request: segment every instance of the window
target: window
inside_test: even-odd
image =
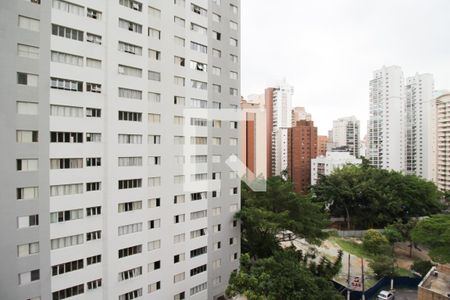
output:
[[[84,284],[80,284],[80,285],[75,286],[60,290],[52,293],[52,300],[60,300],[79,295],[84,293]]]
[[[220,284],[222,280],[221,281],[221,276],[217,276],[219,277],[214,278],[213,283],[214,286],[216,286]]]
[[[195,13],[203,16],[207,16],[207,10],[199,6],[192,3],[191,4],[191,11]]]
[[[90,58],[86,58],[86,65],[87,67],[101,69],[102,62],[101,61],[101,60]]]
[[[86,133],[86,140],[87,144],[88,142],[99,143],[101,142],[101,133]]]
[[[161,156],[149,156],[148,159],[148,164],[151,165],[161,165]]]
[[[235,80],[239,79],[238,78],[238,73],[236,72],[230,71],[229,75],[230,79]]]
[[[89,8],[87,8],[87,17],[98,20],[101,20],[102,13],[99,11]]]
[[[185,255],[184,253],[180,253],[180,254],[174,256],[174,263],[178,263],[185,260]]]
[[[200,173],[198,174],[192,174],[191,177],[191,181],[203,181],[207,180],[207,173]]]
[[[185,215],[183,214],[179,214],[181,215],[175,215],[174,218],[174,223],[176,224],[180,223],[184,223],[185,221]]]
[[[119,300],[130,300],[135,299],[142,296],[143,292],[142,288],[140,288],[126,293],[119,296]],[[123,0],[121,1],[125,1],[127,0]]]
[[[120,88],[119,86],[119,89],[118,94],[120,98],[124,98],[133,99],[142,100],[142,91],[138,90],[131,89],[125,88]]]
[[[120,272],[118,275],[118,280],[121,281],[127,280],[138,276],[142,275],[142,266]]]
[[[207,265],[205,264],[198,267],[194,268],[193,267],[190,271],[190,275],[191,277],[206,271],[207,267]]]
[[[184,106],[185,104],[185,97],[178,96],[174,96],[174,104],[177,105]]]
[[[174,23],[179,26],[184,28],[185,26],[185,20],[179,17],[175,16],[174,19]]]
[[[208,89],[207,88],[207,83],[205,82],[195,80],[191,80],[191,84],[192,88],[204,90]]]
[[[120,41],[119,40],[118,49],[118,50],[123,52],[135,55],[141,56],[142,54],[142,47],[128,43]]]
[[[213,13],[212,16],[213,21],[219,23],[221,22],[221,16],[215,13]]]
[[[230,121],[230,129],[238,129],[238,122],[236,121]]]
[[[94,191],[98,191],[101,190],[101,182],[89,182],[91,183],[86,183],[86,192]]]
[[[190,106],[194,108],[207,108],[208,105],[208,101],[206,100],[197,99],[191,98],[190,102]]]
[[[119,134],[118,137],[118,143],[121,144],[142,144],[142,135],[130,134]]]
[[[142,253],[142,245],[136,245],[134,246],[121,249],[118,250],[118,257],[119,259],[125,257],[135,255],[141,253]]]
[[[185,234],[184,233],[180,234],[174,235],[173,239],[173,243],[176,244],[180,243],[185,242]]]
[[[193,212],[190,214],[190,220],[194,220],[203,218],[207,217],[207,210],[203,210],[199,211]]]
[[[159,219],[156,219],[148,221],[148,229],[151,229],[160,228],[161,222],[161,220]]]
[[[187,299],[185,297],[185,292],[181,292],[181,293],[174,295],[174,300],[183,300]]]
[[[148,187],[156,187],[161,186],[161,177],[149,177],[148,180]]]
[[[230,212],[236,212],[238,209],[238,205],[236,204],[231,204],[229,208]]]
[[[207,33],[207,28],[204,27],[194,23],[191,23],[191,27],[190,25],[191,31],[192,31],[202,34],[202,35],[206,35]]]
[[[238,96],[238,89],[234,88],[230,88],[230,95],[233,96]]]
[[[39,253],[39,242],[33,242],[31,243],[19,245],[17,247],[17,256],[20,257],[24,257]]]
[[[221,207],[216,207],[212,209],[212,212],[213,216],[219,216],[221,213]]]
[[[118,166],[121,167],[127,167],[142,166],[142,157],[119,157],[118,160]]]
[[[220,180],[221,178],[221,173],[219,172],[213,172],[212,175],[212,180]]]
[[[230,54],[230,59],[232,63],[238,63],[238,56],[236,55]]]
[[[36,281],[40,279],[40,270],[38,269],[27,272],[21,273],[19,275],[19,285],[22,285],[27,284],[31,282]]]
[[[118,234],[119,236],[124,235],[126,235],[142,231],[142,223],[134,223],[136,224],[132,224],[120,226],[118,228]]]
[[[185,65],[185,58],[177,56],[174,56],[174,64],[180,66],[184,67]]]
[[[229,43],[231,46],[237,47],[238,45],[238,40],[233,38],[230,38]]]
[[[221,120],[212,120],[212,127],[215,128],[220,128],[222,127],[222,123]]]
[[[156,50],[152,49],[148,49],[148,57],[152,60],[156,61],[160,61],[161,59],[161,51]]]
[[[22,187],[16,189],[16,194],[17,200],[28,200],[37,199],[39,190],[38,187]]]
[[[119,180],[118,183],[118,190],[125,189],[142,188],[142,179],[127,179],[125,180]]]
[[[203,236],[205,236],[207,234],[207,230],[206,228],[202,228],[202,229],[195,230],[190,232],[190,238],[192,239],[197,238]]]
[[[58,36],[79,41],[83,41],[83,31],[78,30],[66,27],[60,25],[52,24],[52,35]]]
[[[206,64],[194,61],[190,61],[190,68],[194,70],[203,72],[207,72],[207,66]]]
[[[238,142],[238,139],[236,138],[230,138],[229,141],[230,146],[237,146]]]
[[[148,266],[148,272],[154,271],[160,269],[161,267],[161,261],[154,261],[156,262],[149,263]]]
[[[160,103],[161,101],[161,94],[152,92],[148,92],[148,101],[152,103]]]
[[[37,215],[31,215],[27,216],[17,217],[17,227],[18,229],[31,227],[38,226],[39,224],[39,215],[35,214]]]
[[[78,270],[83,269],[84,265],[84,260],[82,259],[78,259],[80,260],[76,260],[52,266],[52,276],[55,276],[67,273]]]
[[[31,46],[30,45],[18,44],[17,47],[17,55],[20,57],[28,58],[33,59],[38,59],[40,54],[39,53],[39,47]]]
[[[134,0],[119,0],[119,4],[121,5],[137,11],[142,11],[142,3],[139,2]]]
[[[39,76],[35,74],[22,73],[18,72],[17,75],[17,84],[30,86],[35,87],[37,87],[38,83]]]
[[[150,6],[148,8],[148,12],[149,16],[153,18],[158,19],[161,17],[161,10],[158,9]]]
[[[207,54],[207,46],[191,41],[191,50],[192,50],[202,53]]]
[[[191,144],[200,145],[206,145],[207,143],[207,137],[203,137],[193,136],[195,137],[191,137]]]
[[[162,248],[161,247],[161,240],[156,240],[148,242],[148,251],[152,251],[158,249]]]
[[[175,274],[174,277],[174,283],[175,283],[185,280],[185,273],[183,272],[181,273]]]
[[[186,0],[174,0],[174,4],[182,7],[185,7],[185,4]]]
[[[195,294],[199,293],[204,290],[206,290],[207,286],[207,282],[205,282],[201,284],[193,287],[193,288],[190,289],[190,294],[191,296]]]
[[[83,209],[72,209],[74,210],[59,211],[50,213],[50,223],[60,223],[75,220],[82,219],[83,217]]]
[[[38,169],[38,159],[17,159],[16,162],[16,170],[19,171],[37,171]]]
[[[141,78],[142,76],[142,69],[129,66],[121,65],[119,65],[118,68],[118,73],[122,75],[132,76]]]
[[[207,119],[201,118],[191,118],[190,120],[190,124],[191,126],[195,126],[206,127],[207,125]]]
[[[78,66],[83,66],[83,57],[81,56],[66,53],[54,51],[51,51],[51,61],[54,62],[62,63],[67,64]]]
[[[55,78],[51,78],[51,88],[58,89],[60,89],[72,91],[77,91],[82,92],[83,90],[83,82],[65,79]]]
[[[54,185],[50,186],[50,197],[63,196],[79,194],[83,193],[83,185],[82,183],[79,183],[75,184],[70,184]]]
[[[159,72],[157,72],[149,70],[148,73],[148,80],[157,81],[161,81],[161,73]]]
[[[174,42],[177,46],[184,47],[185,47],[185,39],[181,37],[175,36],[174,37]]]
[[[238,30],[238,23],[234,22],[235,21],[230,21],[229,24],[230,29],[234,30]]]
[[[86,158],[86,167],[94,167],[101,166],[101,158]]]
[[[86,208],[86,215],[88,216],[101,215],[101,206],[96,206],[98,207],[92,207]]]
[[[142,25],[123,19],[119,18],[119,28],[121,28],[137,33],[142,33]]]
[[[119,203],[118,206],[118,211],[119,213],[123,212],[127,212],[131,211],[140,210],[142,209],[142,201],[134,201],[132,202]]]
[[[101,109],[95,108],[86,108],[86,117],[93,117],[100,118],[101,116]]]
[[[151,208],[160,207],[160,202],[161,204],[160,198],[153,198],[148,200],[148,208]]]
[[[84,14],[84,7],[79,5],[74,4],[66,1],[60,0],[53,0],[52,3],[52,8],[80,16],[83,16]]]
[[[179,145],[184,145],[185,143],[185,137],[183,136],[174,136],[174,144]]]
[[[221,93],[221,85],[215,84],[213,84],[213,91],[216,93]]]
[[[191,155],[191,163],[207,163],[207,155]]]
[[[214,225],[213,228],[214,233],[217,233],[221,231],[221,224],[216,224],[218,225]]]
[[[207,253],[207,246],[203,246],[205,247],[201,247],[190,251],[190,256],[191,258],[199,256]]]
[[[101,84],[91,83],[86,83],[86,91],[88,92],[97,93],[101,93]]]
[[[156,291],[161,289],[161,281],[159,281],[148,285],[148,293],[152,293]]]
[[[174,184],[184,184],[185,182],[185,176],[183,175],[175,175],[174,178]],[[179,162],[178,159],[177,157],[177,161]],[[184,160],[184,155],[183,158]]]
[[[96,289],[102,286],[102,280],[101,278],[99,279],[95,279],[97,280],[90,281],[86,283],[87,289],[90,290]]]
[[[64,237],[59,238],[51,239],[51,250],[54,250],[67,247],[74,246],[84,243],[83,234],[78,234],[80,235],[76,235]]]
[[[217,49],[213,49],[212,51],[213,57],[217,58],[221,58],[221,51]]]
[[[185,203],[185,195],[175,195],[174,198],[174,204],[178,204]]]
[[[118,120],[122,121],[126,121],[141,122],[142,120],[142,113],[136,112],[122,111],[118,111]]]
[[[161,31],[154,28],[149,27],[148,30],[148,36],[154,39],[156,39],[160,40],[161,38]]]
[[[215,145],[221,145],[221,138],[219,137],[213,137],[212,140],[212,144]]]
[[[221,267],[221,261],[222,263],[221,259],[217,259],[212,262],[212,267],[213,269],[217,269]]]
[[[86,264],[89,265],[96,264],[101,262],[101,255],[94,255],[96,256],[87,257],[86,260]]]
[[[159,135],[149,135],[148,138],[148,143],[151,144],[155,145],[157,144],[161,144],[161,136]]]
[[[221,33],[214,31],[213,32],[213,39],[218,40],[216,41],[220,41],[221,39]]]
[[[220,76],[221,74],[221,68],[217,67],[214,66],[212,69],[212,71],[213,75]]]
[[[217,109],[221,109],[221,107],[222,107],[220,102],[214,101],[211,103],[213,104],[213,108]]]
[[[19,15],[18,18],[18,24],[19,28],[38,32],[39,30],[39,20]]]
[[[37,115],[38,113],[38,103],[30,102],[17,101],[16,104],[16,108],[17,114],[26,115]]]
[[[177,125],[184,125],[184,117],[182,116],[174,116],[174,124]]]
[[[174,84],[179,86],[184,87],[185,85],[185,79],[184,77],[174,76]]]

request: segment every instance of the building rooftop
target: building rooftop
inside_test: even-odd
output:
[[[419,283],[419,288],[426,289],[440,295],[446,296],[450,295],[450,266],[441,265],[432,268],[424,278],[420,284]]]

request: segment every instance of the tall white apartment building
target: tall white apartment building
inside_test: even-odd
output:
[[[450,190],[450,114],[450,91],[439,93],[433,103],[433,123],[432,121],[433,130],[432,143],[433,149],[431,157],[432,163],[431,162],[432,170],[432,178],[440,190],[445,191]]]
[[[265,102],[268,115],[267,119],[268,121],[268,134],[271,135],[270,140],[271,152],[270,150],[271,159],[270,157],[271,164],[270,173],[275,176],[280,175],[280,173],[287,169],[288,165],[288,141],[287,128],[292,127],[292,120],[293,116],[292,107],[292,97],[295,89],[284,81],[277,86],[266,90],[266,98]]]
[[[404,107],[405,99],[404,78],[402,70],[399,66],[384,66],[380,69],[373,72],[373,78],[370,82],[370,108],[368,126],[368,141],[369,145],[368,154],[371,165],[380,168],[401,171],[404,167]]]
[[[406,152],[405,157],[406,161],[405,166],[406,173],[419,176],[428,179],[432,179],[432,167],[431,163],[432,147],[431,135],[433,130],[432,125],[432,106],[434,87],[434,80],[432,74],[417,74],[406,79],[405,92],[406,105],[405,110],[406,115],[405,124],[405,132],[406,136],[405,149]]]
[[[97,0],[19,0],[0,2],[1,75],[0,134],[3,143],[0,152],[1,179],[0,184],[0,255],[0,299],[10,300],[87,299],[119,300],[142,299],[223,299],[230,273],[238,268],[240,252],[240,229],[234,215],[240,206],[240,181],[226,163],[228,156],[238,153],[238,125],[240,93],[240,0]]]
[[[320,156],[311,160],[311,185],[315,185],[318,180],[320,175],[328,175],[332,174],[334,170],[341,168],[348,164],[358,165],[362,163],[361,159],[356,158],[348,152],[338,152],[330,151],[326,153],[326,156]]]
[[[348,152],[355,157],[360,157],[360,121],[354,116],[337,119],[333,121],[332,137],[332,147],[336,149],[341,149]]]

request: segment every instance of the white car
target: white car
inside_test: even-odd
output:
[[[377,300],[393,300],[395,297],[394,293],[389,291],[384,291],[384,290],[380,292],[377,297]]]

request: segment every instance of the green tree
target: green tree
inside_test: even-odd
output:
[[[385,227],[384,234],[389,241],[393,244],[396,242],[409,242],[409,246],[410,250],[409,256],[412,257],[412,253],[414,245],[411,234],[413,229],[417,226],[417,219],[410,219],[408,222],[404,223],[399,220],[392,224]]]
[[[430,256],[434,261],[442,263],[450,263],[450,215],[435,215],[418,222],[417,226],[413,229],[411,235],[414,242],[418,243],[430,248]]]
[[[381,233],[373,229],[369,229],[365,234],[363,238],[363,248],[368,252],[374,254],[386,254],[390,251],[389,243],[388,239]]]
[[[360,166],[348,165],[327,176],[321,176],[317,184],[312,189],[315,201],[319,202],[335,217],[344,217],[346,221],[348,230],[353,227],[358,229],[377,228],[382,228],[396,221],[399,217],[403,223],[407,223],[411,218],[429,215],[440,212],[442,208],[440,201],[441,195],[434,184],[412,175],[405,175],[399,172],[378,169],[365,165]]]
[[[328,223],[326,215],[321,211],[321,207],[317,203],[313,203],[309,196],[300,195],[294,192],[292,183],[284,180],[280,177],[273,177],[267,180],[267,192],[254,192],[249,189],[247,185],[243,183],[242,188],[242,207],[240,212],[236,215],[242,222],[242,250],[251,254],[253,258],[258,258],[268,257],[280,249],[280,240],[286,241],[293,240],[298,237],[304,238],[313,243],[317,243],[327,235],[321,230],[326,227]],[[293,233],[292,234],[281,236],[280,233],[288,231]]]
[[[413,265],[412,264],[411,269],[417,272],[423,276],[425,276],[430,270],[433,266],[434,265],[430,262],[432,261],[415,261]]]
[[[377,255],[370,263],[369,261],[369,266],[371,267],[375,274],[377,278],[390,277],[394,277],[397,275],[395,265],[395,260],[396,259],[391,256],[383,255]]]
[[[275,253],[273,257],[266,258],[255,260],[251,260],[248,254],[241,255],[241,267],[239,271],[232,273],[226,293],[229,296],[244,295],[250,300],[310,300],[308,299],[327,300],[342,299],[330,281],[322,277],[316,276],[299,260],[299,254],[295,251],[291,249],[287,249]]]

